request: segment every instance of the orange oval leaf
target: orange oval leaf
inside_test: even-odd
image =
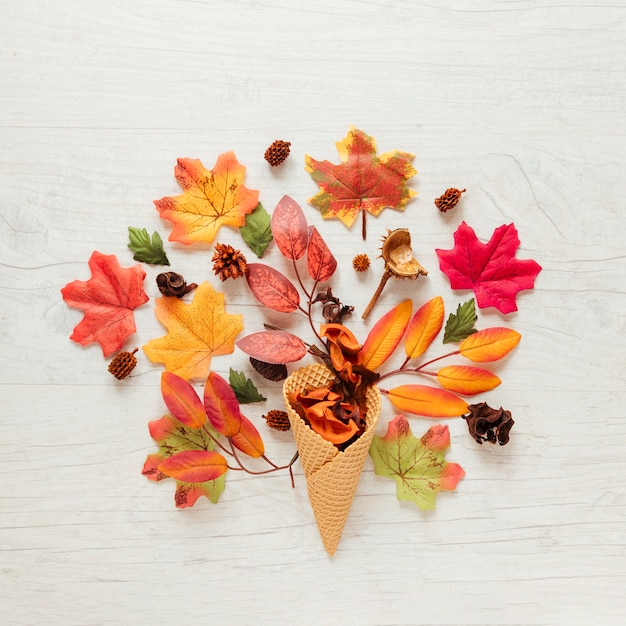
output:
[[[391,309],[373,326],[368,335],[361,351],[361,363],[370,370],[375,370],[387,360],[393,353],[403,336],[410,318],[412,306],[412,301],[408,299]]]
[[[512,329],[501,327],[494,327],[475,332],[460,343],[459,352],[465,357],[474,362],[487,362],[496,361],[502,358],[515,348],[521,339],[521,335]]]
[[[236,448],[248,455],[254,458],[258,458],[264,454],[264,444],[260,434],[252,422],[244,415],[240,414],[240,431],[230,437],[231,441]]]
[[[228,470],[226,459],[220,454],[216,452],[203,450],[187,450],[175,454],[165,459],[157,465],[157,470],[179,481],[193,483],[200,483],[216,479],[223,475]]]
[[[440,369],[437,373],[437,379],[442,386],[446,389],[454,392],[466,395],[473,395],[484,392],[489,391],[499,385],[501,381],[498,376],[487,370],[481,368],[469,366],[448,366]]]
[[[164,401],[172,416],[184,425],[191,428],[198,429],[202,427],[206,421],[206,415],[203,404],[192,386],[182,378],[168,371],[162,373],[161,382],[161,390]]]
[[[231,437],[239,432],[241,420],[242,416],[240,412],[239,404],[232,389],[226,380],[216,373],[212,371],[209,375],[205,384],[204,393],[204,405],[207,416],[213,427],[221,434],[227,437]]]
[[[426,303],[416,312],[408,326],[405,341],[405,349],[406,353],[409,358],[415,358],[421,355],[425,352],[441,329],[444,319],[444,304],[441,296],[437,296]]]
[[[408,384],[392,389],[386,394],[392,404],[397,408],[405,412],[428,417],[453,417],[460,416],[467,411],[467,403],[452,393],[428,386]]]

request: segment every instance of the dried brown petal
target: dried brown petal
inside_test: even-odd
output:
[[[285,364],[272,364],[261,361],[251,357],[249,359],[252,366],[260,375],[269,380],[276,382],[286,379],[288,374],[287,369]]]
[[[352,263],[354,269],[358,272],[364,272],[368,270],[370,266],[370,260],[367,254],[357,254],[353,259]]]
[[[108,371],[119,380],[122,380],[130,374],[137,364],[137,360],[134,354],[139,350],[136,347],[132,352],[124,351],[118,353],[108,366]]]
[[[454,188],[450,188],[445,191],[443,195],[434,200],[434,204],[441,212],[445,212],[455,207],[458,203],[466,189],[461,190]]]
[[[276,430],[282,431],[286,431],[290,430],[291,426],[289,420],[288,415],[285,411],[277,410],[270,410],[267,414],[262,416],[266,421],[268,426]]]
[[[244,255],[240,251],[235,249],[231,246],[226,244],[216,243],[215,250],[212,259],[214,273],[220,277],[222,282],[230,278],[236,279],[244,276],[247,270],[247,261]]]
[[[166,272],[158,275],[157,274],[156,281],[158,288],[162,295],[170,297],[182,297],[198,286],[194,283],[187,285],[186,281],[181,275],[174,272]]]
[[[501,408],[497,409],[491,408],[484,402],[467,406],[470,413],[461,417],[466,420],[470,434],[477,442],[481,444],[485,441],[495,444],[505,445],[509,440],[509,434],[514,422],[509,411],[506,411]]]
[[[291,143],[280,140],[276,140],[266,149],[264,156],[265,160],[272,166],[277,166],[284,162],[287,158],[289,156]]]

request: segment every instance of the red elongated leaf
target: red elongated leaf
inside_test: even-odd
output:
[[[218,374],[212,371],[209,375],[205,384],[204,393],[204,405],[207,416],[213,427],[221,434],[227,437],[231,437],[239,432],[242,415],[241,414],[239,404],[233,391],[228,382]]]
[[[423,354],[428,348],[442,327],[444,319],[444,304],[441,296],[437,296],[426,303],[417,311],[408,326],[405,341],[405,349],[406,353],[409,358],[415,358]]]
[[[314,281],[323,282],[329,280],[335,272],[337,266],[337,262],[317,229],[313,225],[309,229],[309,242],[307,254],[307,268],[310,276]]]
[[[148,297],[144,291],[143,284],[146,274],[139,264],[129,268],[121,267],[115,255],[106,255],[94,250],[88,262],[92,277],[86,281],[76,280],[66,285],[61,291],[63,299],[71,307],[81,309],[84,313],[83,319],[76,325],[70,339],[83,345],[95,342],[100,344],[105,357],[121,349],[126,338],[136,331],[133,310],[148,301]]]
[[[392,404],[401,411],[428,417],[453,417],[460,416],[467,412],[467,402],[448,391],[422,385],[408,384],[391,389],[387,395]]]
[[[240,340],[236,344],[242,351],[256,359],[266,363],[277,364],[282,364],[294,362],[303,358],[307,352],[307,348],[303,341],[298,337],[290,333],[283,331],[261,331],[247,336]]]
[[[516,296],[519,291],[533,288],[536,276],[542,268],[533,260],[520,260],[514,257],[520,244],[516,228],[513,224],[501,226],[494,231],[489,242],[484,244],[479,241],[472,229],[464,221],[454,234],[454,248],[450,250],[436,250],[440,263],[440,270],[447,275],[452,289],[474,289],[477,305],[482,308],[492,306],[502,313],[509,313],[517,310]]]
[[[302,210],[299,204],[289,196],[285,195],[280,200],[274,210],[271,221],[271,228],[273,237],[277,246],[282,254],[288,259],[293,260],[297,260],[303,257],[307,250],[309,236],[306,219]]]
[[[247,266],[246,277],[249,288],[256,299],[262,304],[275,311],[289,313],[294,311],[299,308],[300,298],[298,292],[294,285],[280,272],[269,266],[259,263],[252,263]]]
[[[158,471],[177,480],[190,483],[201,483],[219,478],[227,471],[227,463],[225,458],[220,454],[214,451],[196,450],[187,450],[172,455],[162,461],[157,467]]]
[[[206,415],[203,404],[191,384],[190,384],[182,378],[169,372],[163,372],[161,379],[161,389],[163,398],[165,403],[173,417],[186,426],[192,428],[197,429],[202,427],[206,421]]]
[[[496,361],[502,358],[515,348],[521,339],[521,335],[512,329],[501,327],[492,327],[474,333],[461,342],[459,346],[459,350],[462,355],[472,361],[477,362],[487,362]]]
[[[392,355],[402,338],[409,322],[413,302],[409,299],[401,303],[386,313],[371,329],[361,350],[361,363],[370,370],[375,370],[381,365]]]
[[[265,451],[263,441],[257,429],[249,419],[243,415],[240,415],[240,430],[230,438],[232,443],[235,447],[253,458],[257,458],[263,455]]]
[[[481,368],[469,366],[448,366],[440,369],[437,373],[437,378],[439,382],[445,389],[465,395],[472,395],[489,391],[499,385],[501,381],[496,375],[489,371]]]

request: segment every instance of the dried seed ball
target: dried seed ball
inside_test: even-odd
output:
[[[466,189],[461,190],[454,188],[448,188],[443,195],[434,200],[434,204],[441,212],[445,212],[455,207],[458,203]]]
[[[370,266],[370,260],[367,254],[357,254],[353,259],[352,263],[354,269],[358,272],[364,272],[368,270]]]
[[[117,354],[115,358],[111,362],[108,367],[108,371],[116,378],[119,380],[123,380],[130,374],[137,364],[136,357],[133,355],[139,350],[136,348],[131,352],[123,351]]]

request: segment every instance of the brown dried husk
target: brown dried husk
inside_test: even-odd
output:
[[[324,439],[307,425],[289,403],[289,394],[307,389],[331,386],[335,379],[334,374],[323,365],[313,365],[296,371],[283,383],[283,395],[307,483],[308,494],[323,543],[328,554],[332,556],[335,552],[341,537],[357,487],[365,459],[368,453],[380,414],[381,398],[378,388],[373,386],[367,390],[366,399],[367,412],[366,417],[366,428],[360,437],[343,451],[339,451],[336,446]]]

